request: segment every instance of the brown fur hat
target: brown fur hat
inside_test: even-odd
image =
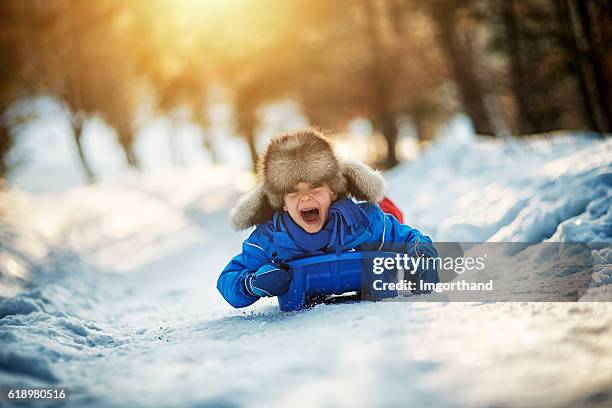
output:
[[[238,230],[245,229],[269,220],[275,211],[283,206],[283,196],[300,182],[322,183],[326,182],[339,197],[351,195],[357,199],[377,203],[384,197],[385,183],[380,173],[361,163],[340,159],[336,156],[331,143],[323,134],[311,127],[290,133],[280,135],[271,140],[258,163],[258,172],[261,180],[255,188],[243,196],[232,210],[230,218],[232,227]]]

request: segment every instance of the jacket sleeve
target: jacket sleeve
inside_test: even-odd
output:
[[[437,251],[433,245],[431,238],[423,234],[419,231],[407,225],[401,224],[394,216],[385,214],[384,217],[390,228],[390,239],[394,242],[405,242],[407,245],[405,249],[411,257],[418,256],[423,256],[433,258],[439,257]],[[415,277],[418,280],[429,283],[439,283],[439,278],[436,266],[428,267],[419,268]],[[415,291],[414,294],[425,293],[429,292]]]
[[[251,236],[244,241],[242,247],[242,252],[234,257],[223,270],[217,281],[217,288],[226,301],[235,308],[247,307],[260,298],[253,295],[246,290],[245,283],[245,279],[250,273],[254,273],[263,265],[269,263],[265,250],[257,242],[254,232]]]
[[[376,224],[382,225],[382,228],[376,228],[380,250],[388,250],[407,253],[411,256],[423,256],[433,258],[438,257],[438,253],[434,246],[430,237],[421,233],[420,231],[409,226],[401,223],[393,216],[385,213],[377,206],[373,206],[371,219],[377,220]],[[436,268],[425,268],[419,271],[418,278],[430,283],[439,283],[439,277]]]
[[[405,244],[405,249],[412,255],[414,254],[419,255],[419,254],[431,257],[437,257],[437,252],[433,246],[431,238],[428,236],[423,234],[418,230],[407,225],[400,223],[393,215],[384,214],[385,230],[385,241],[394,244]]]

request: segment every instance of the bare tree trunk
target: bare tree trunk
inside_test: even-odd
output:
[[[7,176],[8,170],[7,156],[12,144],[12,140],[10,134],[10,130],[2,123],[0,126],[0,178]]]
[[[210,136],[209,132],[207,132],[207,126],[208,122],[203,112],[201,111],[195,115],[195,120],[199,125],[202,131],[202,144],[204,148],[209,154],[213,165],[219,165],[219,160]]]
[[[374,97],[375,121],[384,138],[387,148],[384,165],[387,168],[393,167],[399,163],[396,152],[397,136],[397,128],[395,124],[393,112],[390,107],[390,99],[387,82],[384,74],[383,59],[378,22],[379,15],[373,2],[374,0],[365,0],[364,4],[366,8],[368,16],[368,39],[373,58],[370,74]]]
[[[72,119],[72,125],[73,135],[77,149],[78,154],[81,166],[85,174],[88,183],[92,183],[95,182],[95,176],[87,160],[82,147],[82,137],[84,126],[84,119],[80,117]]]
[[[134,153],[131,145],[126,145],[128,146],[124,146],[124,148],[126,155],[127,160],[129,165],[134,168],[139,169],[140,169],[140,165]]]
[[[411,113],[411,119],[416,132],[418,140],[420,145],[424,145],[426,142],[430,141],[434,138],[435,134],[436,128],[425,112],[421,111]]]
[[[209,135],[204,130],[203,139],[203,145],[209,154],[213,165],[218,165],[219,161],[215,148]]]
[[[120,139],[120,144],[125,155],[127,163],[131,167],[136,169],[140,169],[140,164],[135,154],[134,153],[132,144],[130,138],[125,138],[120,136],[119,141]]]
[[[251,130],[247,130],[245,135],[246,141],[248,146],[251,159],[252,168],[253,172],[257,172],[258,155],[256,150],[254,129],[249,129]]]
[[[255,113],[247,107],[238,107],[238,126],[247,144],[251,160],[251,168],[253,172],[257,172],[258,155],[256,150],[255,124]]]
[[[612,112],[609,105],[607,92],[609,92],[608,86],[602,63],[603,57],[595,43],[593,36],[593,31],[591,25],[591,20],[588,3],[584,0],[578,0],[578,11],[583,29],[586,46],[586,58],[592,67],[595,84],[595,91],[605,123],[607,132],[612,132]],[[612,25],[612,20],[607,23]]]
[[[510,70],[512,86],[512,91],[517,104],[518,112],[518,118],[517,129],[518,133],[525,134],[536,132],[542,132],[539,128],[537,119],[529,107],[528,89],[524,86],[528,83],[525,67],[525,60],[521,44],[521,36],[515,10],[515,5],[513,0],[501,1],[505,29],[511,58],[510,61]]]
[[[437,31],[439,43],[453,72],[453,76],[458,87],[464,109],[472,121],[477,134],[486,135],[496,135],[487,112],[484,95],[476,72],[470,41],[459,41],[458,31],[456,27],[457,23],[454,10],[447,9],[452,6],[445,2],[431,2],[431,12]]]
[[[599,126],[596,115],[595,107],[592,101],[590,93],[587,75],[584,69],[576,37],[574,25],[572,19],[570,7],[564,0],[554,0],[555,7],[567,45],[570,51],[576,70],[579,87],[584,103],[585,115],[591,129],[601,133],[601,129]]]
[[[133,168],[140,169],[140,164],[133,150],[133,146],[134,138],[133,139],[131,128],[124,126],[116,127],[117,139],[124,153],[127,162],[129,166]]]
[[[235,103],[235,108],[238,125],[238,129],[244,138],[248,146],[249,152],[251,159],[251,167],[253,172],[257,172],[258,155],[256,149],[256,125],[257,121],[256,112],[256,106],[252,104],[252,101],[246,100],[239,95]],[[247,95],[248,93],[243,94]]]
[[[179,143],[179,135],[177,129],[181,123],[177,113],[173,111],[170,115],[170,125],[168,131],[168,135],[169,149],[171,157],[172,164],[175,166],[181,166],[185,165]]]

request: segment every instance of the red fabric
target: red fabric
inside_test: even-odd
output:
[[[403,215],[401,211],[389,198],[385,197],[384,197],[382,201],[379,203],[380,207],[385,213],[393,215],[399,222],[403,224]]]

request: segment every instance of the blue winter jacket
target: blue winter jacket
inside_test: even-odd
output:
[[[271,220],[257,226],[250,236],[243,242],[242,253],[234,257],[225,268],[218,279],[217,288],[228,303],[237,308],[249,306],[259,298],[248,293],[244,283],[247,276],[266,264],[281,264],[295,259],[323,254],[323,250],[307,252],[297,246],[290,237],[281,221],[281,215],[278,210]],[[363,209],[370,220],[369,234],[362,235],[353,240],[349,240],[343,251],[356,250],[391,250],[399,252],[407,252],[417,244],[419,251],[427,256],[436,257],[437,253],[431,244],[432,240],[417,230],[402,224],[393,216],[383,212],[378,205],[366,203],[357,204]],[[427,272],[428,276],[422,277],[426,281],[435,283],[439,280],[436,270]]]

